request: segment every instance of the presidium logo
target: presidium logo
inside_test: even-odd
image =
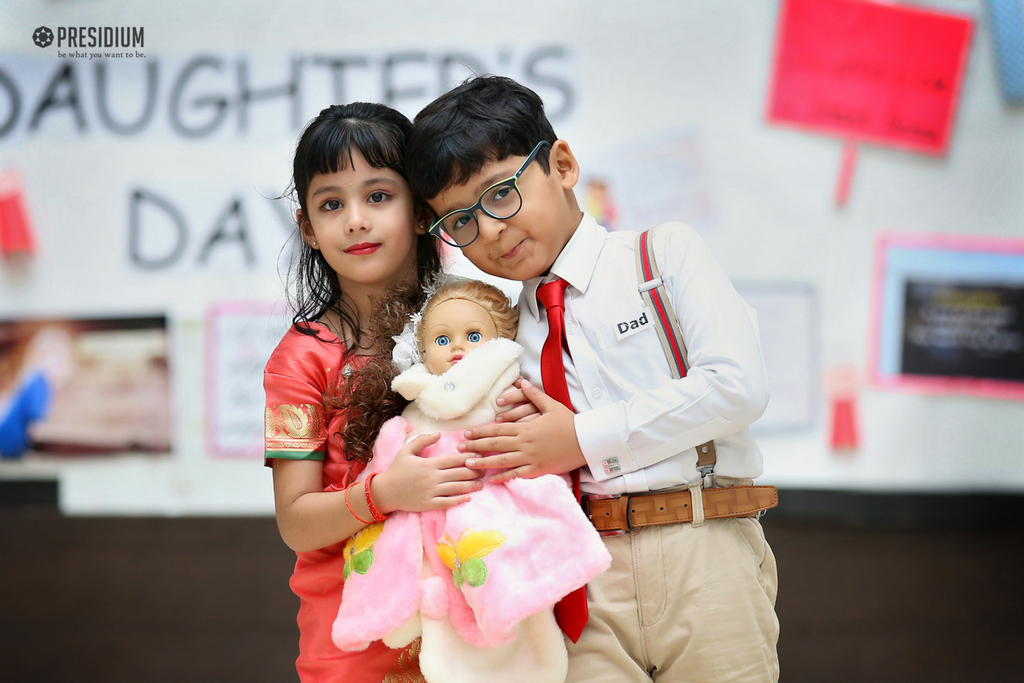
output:
[[[41,48],[46,48],[53,42],[54,35],[50,28],[45,26],[41,26],[34,31],[33,36],[33,40],[36,45]]]
[[[102,27],[90,26],[72,27],[58,26],[56,30],[57,47],[82,48],[144,48],[144,27]],[[32,37],[34,44],[41,48],[49,47],[53,43],[55,36],[54,31],[45,26],[39,26],[33,33]]]

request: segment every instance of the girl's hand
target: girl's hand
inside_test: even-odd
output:
[[[469,453],[457,453],[429,458],[420,457],[419,453],[426,447],[438,441],[440,434],[434,434],[418,436],[400,450],[389,468],[374,478],[370,488],[376,507],[383,515],[395,511],[420,512],[430,510],[448,509],[469,500],[469,494],[482,488],[483,484],[480,480],[483,473],[464,467],[465,460],[474,455]]]
[[[526,395],[522,388],[523,377],[519,377],[514,383],[514,389],[510,389],[503,393],[496,401],[499,406],[511,405],[513,407],[497,416],[495,421],[504,423],[525,421],[533,418],[540,414],[540,410]]]

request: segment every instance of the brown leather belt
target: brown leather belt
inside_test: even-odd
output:
[[[599,532],[628,531],[632,529],[658,525],[693,521],[693,512],[690,490],[668,493],[656,493],[607,497],[583,496],[583,509]],[[778,492],[775,486],[732,486],[728,487],[702,489],[703,506],[705,519],[756,516],[759,512],[778,506]]]

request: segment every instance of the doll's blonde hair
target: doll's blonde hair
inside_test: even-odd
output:
[[[457,299],[470,301],[477,304],[487,311],[494,324],[499,338],[515,339],[518,326],[519,314],[507,296],[497,287],[478,280],[458,280],[442,285],[429,300],[423,310],[421,320],[425,321],[437,306],[447,301]],[[421,322],[417,336],[421,353],[426,349],[425,325]]]

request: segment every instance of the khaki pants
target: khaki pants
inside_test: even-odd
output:
[[[719,681],[774,682],[780,677],[776,647],[780,627],[774,609],[777,590],[776,562],[758,521],[753,518],[707,520],[701,527],[686,523],[650,527],[603,539],[613,559],[610,569],[587,584],[590,619],[577,645],[565,639],[569,654],[569,683],[604,682],[714,683]]]

